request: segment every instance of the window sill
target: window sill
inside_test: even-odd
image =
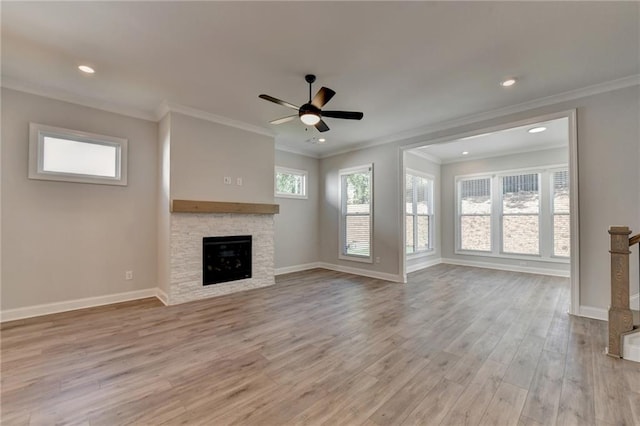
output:
[[[430,249],[428,250],[422,251],[409,254],[406,254],[407,261],[408,260],[410,260],[434,256],[436,255],[436,251],[434,249]]]
[[[373,258],[371,257],[362,257],[340,254],[337,259],[344,260],[357,262],[364,263],[373,264]]]
[[[546,263],[566,264],[570,264],[570,258],[548,257],[543,257],[535,255],[523,255],[501,254],[496,254],[489,252],[474,251],[462,250],[455,250],[453,254],[460,255],[465,255],[481,257],[487,257],[504,259],[519,260]]]

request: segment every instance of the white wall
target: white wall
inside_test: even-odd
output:
[[[319,160],[317,159],[282,151],[276,150],[275,155],[275,166],[304,170],[308,172],[307,187],[308,199],[300,199],[276,197],[274,202],[280,205],[280,214],[275,216],[275,268],[284,271],[291,270],[298,266],[319,262],[319,207],[320,193]]]
[[[442,194],[441,165],[426,159],[409,151],[405,151],[404,156],[404,164],[405,170],[410,169],[422,172],[434,177],[433,193],[434,209],[434,250],[425,254],[412,255],[407,256],[406,263],[407,270],[418,270],[422,266],[429,265],[438,260],[442,257],[442,245],[443,241],[442,224],[443,213],[442,204]]]
[[[376,273],[388,274],[399,281],[399,262],[400,248],[399,237],[401,230],[399,225],[400,197],[399,151],[396,144],[388,144],[346,153],[322,159],[320,163],[320,174],[322,178],[320,190],[322,197],[320,211],[320,261],[341,267],[353,268]],[[338,259],[339,242],[339,169],[363,165],[373,163],[374,172],[373,177],[373,237],[372,257],[380,257],[380,264],[372,264]]]
[[[171,114],[167,114],[160,122],[158,126],[158,203],[157,210],[158,218],[157,229],[158,251],[157,265],[158,267],[158,286],[165,294],[163,296],[165,304],[168,300],[170,278],[170,222],[171,218],[170,209],[170,186],[171,164]]]
[[[540,268],[569,273],[569,263],[542,262],[531,259],[524,260],[491,257],[474,255],[463,255],[455,253],[455,177],[464,175],[489,172],[495,172],[550,165],[568,164],[568,147],[533,152],[446,164],[442,166],[442,175],[443,243],[443,258],[469,262],[482,262],[490,264],[505,265],[516,267],[524,266],[528,268]],[[526,262],[525,266],[520,262]]]
[[[178,199],[259,203],[273,203],[274,197],[274,139],[270,137],[176,113],[171,113],[170,134],[171,143],[170,168],[170,199]],[[227,185],[222,182],[225,176],[232,177],[232,185]],[[242,186],[237,185],[237,177],[243,178]]]
[[[76,299],[108,295],[156,287],[157,136],[157,123],[150,122],[7,89],[2,89],[2,264],[2,311]],[[34,122],[128,139],[128,186],[114,186],[34,180],[27,179],[29,134],[29,122]],[[134,280],[125,280],[126,270],[134,270]]]
[[[640,231],[640,179],[637,164],[640,148],[640,89],[638,85],[627,88],[582,98],[449,129],[400,141],[401,146],[414,146],[422,142],[485,129],[548,114],[577,109],[577,119],[580,235],[580,304],[604,310],[608,308],[610,297],[610,268],[608,227],[616,225],[627,225],[636,233]],[[638,284],[638,261],[631,259],[631,283]]]

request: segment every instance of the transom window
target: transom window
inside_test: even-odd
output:
[[[416,171],[408,169],[405,178],[405,233],[406,253],[411,254],[425,252],[433,249],[433,229],[434,225],[433,196],[433,178]]]
[[[30,123],[29,178],[33,179],[116,185],[127,185],[127,180],[127,140],[113,137],[60,128],[34,123]]]
[[[308,175],[307,171],[281,167],[275,167],[275,196],[289,198],[300,198],[307,199],[307,179]]]
[[[340,231],[340,247],[339,258],[371,263],[372,257],[372,236],[373,188],[373,164],[340,170],[340,198],[341,202]]]
[[[495,256],[518,257],[536,257],[546,260],[568,258],[570,254],[570,225],[568,168],[564,167],[543,167],[538,169],[515,172],[498,172],[490,176],[456,177],[457,220],[456,233],[456,253]]]

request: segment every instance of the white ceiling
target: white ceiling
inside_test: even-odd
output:
[[[569,135],[568,118],[561,118],[528,125],[516,127],[490,133],[481,134],[454,140],[449,142],[429,145],[411,150],[417,154],[425,156],[444,164],[512,154],[529,152],[562,147],[568,147]],[[531,134],[527,131],[537,127],[546,127],[545,131]],[[469,153],[463,156],[462,152]]]
[[[2,2],[2,85],[151,117],[163,100],[273,132],[278,145],[322,156],[355,145],[388,139],[405,132],[570,91],[639,74],[639,2],[68,2]],[[288,109],[257,98],[262,92],[298,105],[305,102],[308,94],[304,76],[309,72],[319,76],[314,91],[323,85],[337,91],[327,109],[364,111],[363,121],[325,119],[330,128],[325,145],[304,142],[319,134],[313,127],[308,132],[299,121],[271,127],[268,121],[290,114]],[[519,84],[509,89],[499,87],[500,79],[516,75]],[[83,75],[75,68],[82,62],[96,67],[96,75]]]

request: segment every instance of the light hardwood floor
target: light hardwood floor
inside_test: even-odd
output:
[[[605,322],[567,316],[569,291],[567,279],[446,265],[439,265],[411,275],[407,286],[322,270],[280,276],[275,286],[166,308],[152,299],[7,323],[2,326],[1,344],[1,424],[80,424],[103,425],[129,424],[278,425],[309,424],[382,426],[389,424],[418,425],[640,425],[640,364],[609,358],[602,353],[606,342]]]

